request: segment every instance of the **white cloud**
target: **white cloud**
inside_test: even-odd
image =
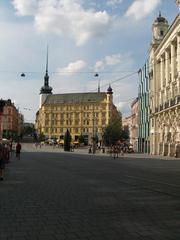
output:
[[[153,12],[161,2],[161,0],[135,0],[132,4],[128,9],[125,15],[125,16],[129,17],[133,17],[134,19],[139,20],[144,18]]]
[[[94,70],[96,71],[100,71],[106,68],[106,66],[113,66],[118,64],[121,63],[124,57],[123,55],[119,54],[112,54],[114,55],[107,56],[106,55],[103,59],[99,60],[95,63]]]
[[[123,0],[108,0],[107,3],[108,7],[109,6],[115,7],[123,2]]]
[[[14,6],[17,11],[18,14],[23,16],[30,15],[31,15],[36,11],[38,4],[37,0],[13,0],[13,2],[12,2]]]
[[[69,63],[67,67],[63,68],[58,68],[58,70],[56,71],[58,71],[60,75],[69,76],[71,76],[85,68],[87,64],[86,63],[86,62],[82,60],[78,60],[78,61],[71,63]]]
[[[82,45],[87,42],[90,38],[96,37],[100,38],[106,35],[112,24],[112,17],[105,11],[96,11],[93,9],[83,9],[83,0],[21,0],[13,0],[13,4],[16,9],[18,14],[23,16],[27,15],[31,15],[34,19],[35,25],[39,32],[52,32],[59,35],[65,35],[69,36],[75,40],[77,45]]]

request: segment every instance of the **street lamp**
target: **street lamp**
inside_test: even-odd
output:
[[[99,79],[98,86],[98,94],[100,91],[100,81]],[[99,74],[96,72],[94,75],[94,77],[99,77]]]
[[[21,73],[21,77],[25,77],[25,73]]]
[[[93,128],[92,131],[93,129],[92,136],[93,144],[92,149],[93,155],[95,152],[95,142],[94,129],[94,104],[93,102],[93,106],[92,119]]]

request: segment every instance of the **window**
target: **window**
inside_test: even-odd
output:
[[[160,36],[163,36],[164,34],[163,30],[160,30]]]
[[[103,112],[102,115],[103,118],[107,117],[106,116],[106,112]]]
[[[102,122],[102,125],[105,125],[106,123],[104,119]]]
[[[64,139],[64,135],[61,135],[60,138],[62,141]],[[63,131],[62,130],[62,132],[63,132]]]

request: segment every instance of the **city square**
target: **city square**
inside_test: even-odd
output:
[[[55,152],[42,152],[32,151],[33,147],[27,146],[25,152],[23,152],[20,160],[13,158],[7,169],[7,178],[4,182],[0,182],[0,193],[1,219],[3,219],[0,225],[0,239],[4,240],[27,239],[37,240],[42,239],[65,239],[69,240],[78,239],[86,240],[121,239],[125,240],[132,239],[144,239],[148,240],[153,239],[178,239],[180,235],[179,223],[180,205],[179,201],[180,191],[179,179],[180,177],[180,162],[177,160],[131,158],[131,155],[114,159],[108,155],[102,156],[86,154]]]
[[[89,0],[0,0],[0,27],[1,31],[0,46],[0,192],[0,240],[180,240],[180,234],[180,97],[180,0]]]

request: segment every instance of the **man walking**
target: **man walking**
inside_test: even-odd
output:
[[[18,142],[16,146],[16,158],[20,160],[20,156],[21,148],[21,144]]]
[[[4,180],[5,166],[5,151],[4,146],[1,142],[0,145],[0,181]]]

